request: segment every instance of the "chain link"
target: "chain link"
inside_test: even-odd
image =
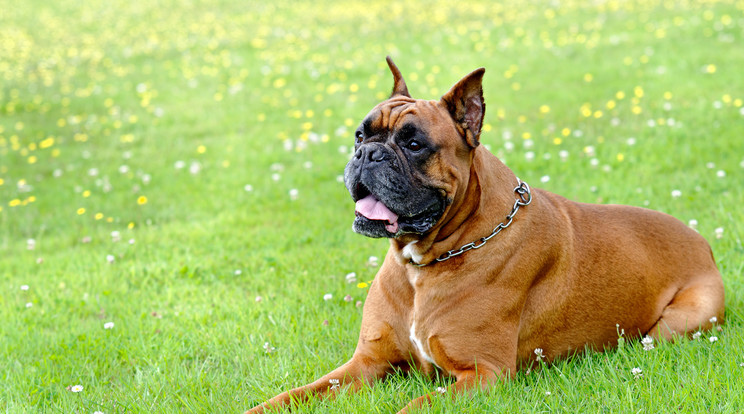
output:
[[[442,262],[471,250],[480,248],[502,231],[511,225],[515,216],[521,207],[529,205],[532,200],[532,194],[529,185],[518,178],[518,185],[514,190],[518,197],[515,201],[511,211],[506,217],[506,221],[500,223],[495,227],[490,235],[481,238],[473,242],[466,244],[455,250],[450,250],[441,255],[433,261],[425,264],[414,263],[412,259],[410,263],[419,267],[423,267],[438,262]]]

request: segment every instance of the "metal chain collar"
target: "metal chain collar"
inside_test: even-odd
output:
[[[506,217],[506,221],[499,223],[487,237],[483,237],[475,241],[462,246],[458,249],[445,252],[433,261],[425,264],[414,263],[411,259],[410,263],[419,267],[423,267],[438,262],[442,262],[473,249],[477,249],[481,247],[492,238],[511,225],[515,216],[521,207],[529,205],[532,200],[532,194],[529,185],[517,178],[518,184],[514,191],[518,196],[511,211]]]

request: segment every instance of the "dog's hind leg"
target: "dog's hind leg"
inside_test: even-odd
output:
[[[711,329],[717,323],[722,323],[724,315],[724,293],[723,284],[720,276],[717,272],[708,276],[696,278],[677,292],[670,302],[663,310],[661,316],[657,322],[647,334],[657,339],[663,338],[668,340],[681,336],[688,336],[695,331]]]

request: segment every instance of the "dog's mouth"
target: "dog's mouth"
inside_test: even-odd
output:
[[[355,213],[357,217],[363,217],[371,221],[379,221],[384,223],[385,230],[393,234],[397,233],[399,226],[398,220],[399,216],[393,212],[373,195],[369,194],[356,202]]]
[[[364,186],[360,184],[357,187],[353,197],[356,201],[355,212],[357,220],[368,221],[370,225],[383,227],[388,234],[388,237],[395,237],[400,234],[405,233],[411,233],[424,234],[434,226],[444,212],[445,205],[444,201],[436,199],[424,208],[420,209],[414,214],[397,213],[382,201]]]

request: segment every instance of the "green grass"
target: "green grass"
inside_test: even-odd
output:
[[[356,343],[366,289],[347,283],[344,276],[354,271],[359,281],[372,281],[377,267],[367,265],[369,256],[383,257],[388,243],[352,234],[353,204],[339,180],[349,154],[354,126],[393,86],[383,58],[389,53],[396,60],[414,97],[435,99],[471,70],[485,66],[486,125],[482,140],[526,182],[581,201],[645,206],[698,222],[697,229],[710,241],[726,284],[727,320],[722,331],[645,352],[637,342],[615,351],[577,356],[474,396],[435,401],[431,412],[741,412],[744,408],[744,276],[744,190],[744,87],[741,81],[744,5],[743,1],[681,2],[661,1],[528,3],[366,2],[290,2],[70,1],[44,2],[33,0],[5,7],[0,19],[0,409],[6,412],[239,412],[283,390],[309,382],[349,359]],[[343,394],[335,401],[310,401],[300,412],[390,412],[450,381],[394,377],[358,394]],[[637,366],[644,374],[636,380],[630,370]],[[82,384],[82,393],[66,390]],[[266,354],[265,342],[277,349]]]

